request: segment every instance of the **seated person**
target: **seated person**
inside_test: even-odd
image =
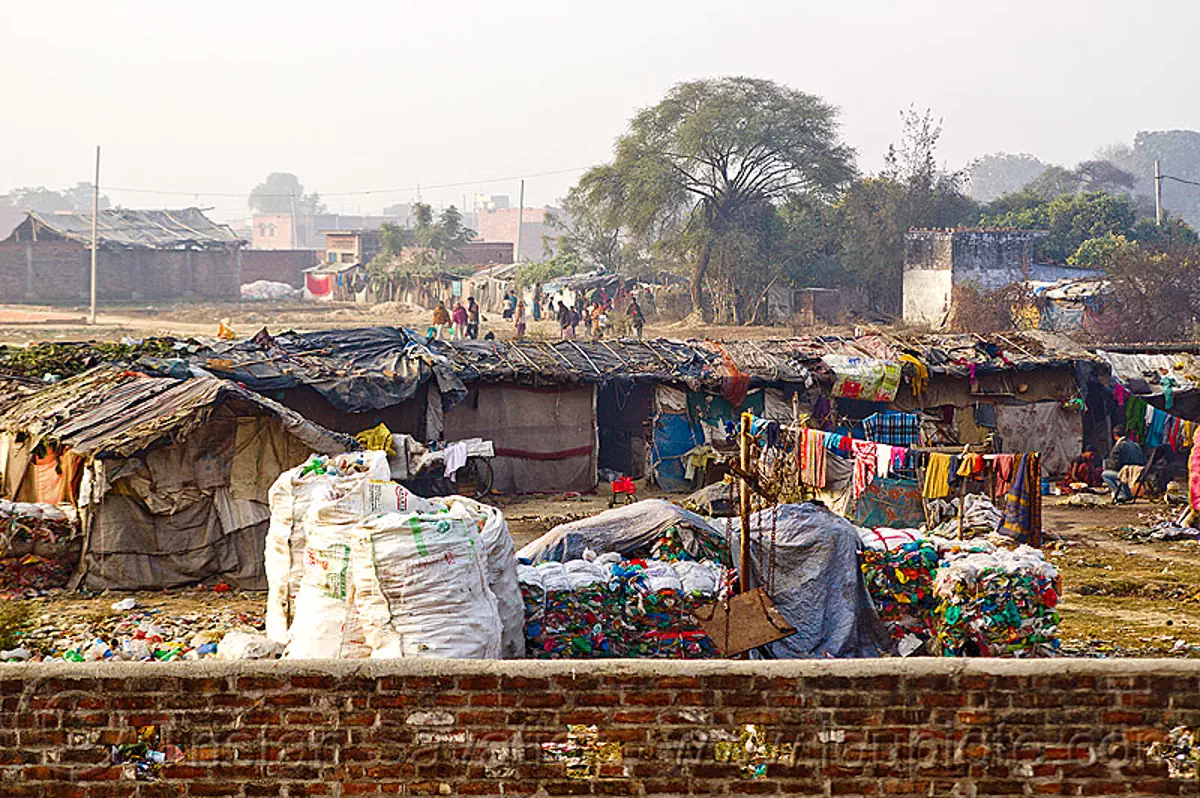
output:
[[[1114,445],[1111,451],[1107,467],[1100,476],[1113,493],[1113,503],[1124,503],[1133,501],[1133,494],[1130,486],[1120,480],[1120,471],[1126,466],[1131,465],[1146,466],[1146,457],[1140,445],[1126,438],[1124,428],[1120,425],[1113,427]]]
[[[1089,449],[1073,460],[1071,465],[1066,475],[1061,484],[1068,489],[1072,485],[1084,484],[1089,487],[1096,487],[1104,484],[1101,476],[1102,470],[1094,451]]]

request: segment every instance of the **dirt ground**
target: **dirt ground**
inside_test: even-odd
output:
[[[1060,607],[1065,652],[1082,656],[1200,656],[1200,545],[1193,541],[1171,543],[1141,541],[1133,533],[1173,514],[1175,509],[1140,502],[1131,506],[1073,507],[1058,499],[1047,499],[1043,521],[1048,534],[1047,554],[1062,572],[1064,591]],[[96,326],[86,326],[86,308],[0,306],[0,343],[22,344],[42,340],[107,340],[155,335],[212,336],[222,318],[240,335],[252,335],[264,326],[273,332],[388,324],[422,328],[428,324],[429,312],[390,304],[372,308],[293,302],[213,304],[103,308]],[[597,495],[494,498],[504,510],[518,548],[558,524],[600,512],[608,506],[608,489],[602,485]],[[723,338],[784,336],[792,331],[781,328],[721,328],[685,322],[647,325],[646,336]],[[200,611],[214,602],[213,592],[187,590],[139,595],[138,600],[167,614]],[[104,616],[114,597],[40,599],[38,611],[80,619]],[[260,596],[234,593],[214,598],[221,607],[237,612],[262,612]],[[549,320],[530,324],[530,335],[556,338],[556,325]],[[512,326],[495,316],[483,324],[502,338],[511,337]]]
[[[119,340],[124,337],[173,336],[180,337],[215,336],[219,322],[224,319],[237,334],[248,337],[265,327],[273,334],[290,330],[308,331],[376,325],[405,326],[424,331],[431,322],[431,311],[393,303],[371,306],[294,301],[155,305],[100,307],[96,326],[87,325],[87,307],[52,307],[0,305],[0,343],[23,344],[32,341]],[[686,338],[701,337],[724,339],[779,337],[792,333],[785,327],[730,327],[698,324],[693,320],[659,323],[651,319],[644,331],[646,337]],[[506,340],[514,336],[513,325],[496,314],[485,314],[480,335],[493,331],[498,339]],[[544,319],[536,322],[529,318],[527,336],[554,340],[559,335],[556,322]],[[585,331],[581,325],[577,333],[582,337]]]

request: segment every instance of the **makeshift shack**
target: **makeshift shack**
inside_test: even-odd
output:
[[[201,374],[183,380],[103,367],[56,384],[12,404],[0,418],[0,496],[14,500],[76,505],[80,510],[84,549],[73,584],[91,590],[148,590],[219,581],[244,589],[265,589],[263,547],[269,516],[266,492],[278,475],[313,453],[331,454],[358,446],[352,439],[317,426],[290,410],[232,382]]]

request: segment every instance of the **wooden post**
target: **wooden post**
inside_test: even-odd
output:
[[[741,531],[739,561],[739,592],[745,593],[750,590],[750,485],[743,477],[740,481],[739,512],[741,519]],[[751,415],[742,413],[739,438],[740,452],[739,465],[744,474],[750,473],[750,441]]]

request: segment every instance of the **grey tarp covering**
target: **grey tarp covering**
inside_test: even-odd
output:
[[[534,563],[549,561],[564,561],[582,558],[585,549],[589,548],[598,553],[616,552],[626,556],[642,552],[658,540],[664,530],[672,526],[676,528],[680,544],[694,556],[701,549],[696,545],[699,535],[714,541],[721,541],[723,534],[702,517],[665,500],[649,499],[607,510],[594,516],[555,527],[517,552],[518,557]]]
[[[405,329],[393,327],[373,327],[305,333],[287,332],[274,337],[262,331],[250,339],[233,343],[213,342],[191,357],[194,364],[218,375],[232,379],[257,392],[272,392],[304,385],[312,387],[336,409],[346,413],[360,413],[398,405],[414,396],[422,384],[432,379],[442,397],[444,407],[448,408],[466,396],[466,389],[447,358],[430,350],[424,339]]]
[[[888,645],[888,638],[863,581],[858,555],[861,545],[856,529],[850,522],[812,503],[779,506],[774,513],[766,511],[751,516],[751,585],[764,585],[773,542],[775,563],[774,586],[767,591],[784,618],[797,629],[797,633],[768,647],[776,658],[877,657]],[[725,539],[726,520],[704,519],[662,500],[647,500],[557,527],[524,547],[517,556],[534,561],[564,561],[582,556],[585,547],[598,553],[617,552],[625,556],[644,554],[667,526],[676,525],[685,549],[696,554],[696,536],[707,535],[713,540]],[[740,523],[732,522],[728,551],[740,551]]]
[[[843,518],[813,503],[781,505],[773,513],[769,510],[751,515],[751,585],[764,586],[774,540],[775,571],[773,588],[767,591],[784,618],[797,629],[796,634],[768,646],[775,658],[875,657],[888,647],[888,637],[868,594],[859,563],[860,538],[855,527]],[[740,551],[740,522],[732,525],[731,551]]]

